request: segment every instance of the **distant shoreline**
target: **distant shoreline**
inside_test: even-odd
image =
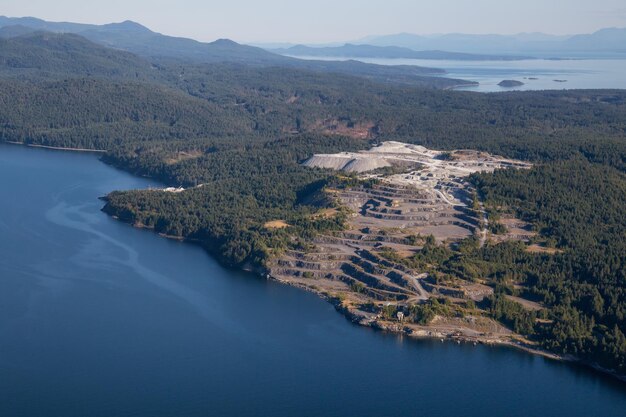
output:
[[[107,152],[106,150],[79,148],[56,147],[43,145],[33,144],[23,142],[9,141],[5,141],[4,143],[29,147],[63,151],[77,152],[92,153],[103,153]]]
[[[469,81],[465,83],[462,83],[452,86],[442,88],[442,90],[447,91],[461,91],[457,89],[459,89],[471,87],[479,87],[481,83],[474,81]]]

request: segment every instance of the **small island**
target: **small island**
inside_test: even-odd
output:
[[[514,80],[504,80],[499,83],[498,82],[498,86],[506,88],[518,87],[524,85],[524,83],[520,81]]]

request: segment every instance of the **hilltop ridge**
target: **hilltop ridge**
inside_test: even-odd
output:
[[[196,64],[219,63],[235,63],[245,65],[263,67],[280,67],[301,70],[352,75],[386,83],[409,84],[433,88],[448,88],[460,85],[473,84],[463,80],[449,79],[441,76],[446,72],[440,69],[415,66],[387,66],[363,63],[354,61],[346,62],[331,62],[304,60],[283,56],[257,47],[240,44],[231,40],[223,39],[207,43],[186,38],[169,36],[155,32],[138,23],[131,21],[101,25],[80,24],[68,22],[49,22],[35,18],[11,18],[0,16],[0,31],[4,32],[2,37],[13,37],[25,34],[30,29],[34,31],[44,31],[65,34],[76,34],[100,45],[129,52],[151,61],[177,61]]]

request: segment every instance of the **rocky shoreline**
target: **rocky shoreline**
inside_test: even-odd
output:
[[[387,320],[370,320],[354,312],[342,304],[341,300],[315,288],[287,280],[275,277],[265,271],[261,275],[269,280],[311,292],[328,302],[339,312],[354,324],[365,327],[369,327],[376,330],[398,334],[402,334],[415,339],[438,339],[442,341],[450,341],[460,343],[471,343],[475,345],[498,346],[513,348],[548,359],[558,361],[576,363],[589,367],[595,370],[613,377],[626,383],[626,375],[621,375],[611,370],[606,369],[596,364],[585,362],[574,356],[570,355],[557,354],[514,339],[515,333],[509,338],[467,335],[458,330],[452,331],[434,326],[422,326],[410,324],[404,324]]]
[[[75,152],[92,153],[96,153],[101,154],[108,152],[105,150],[96,149],[78,148],[73,148],[59,147],[35,144],[23,142],[6,141],[7,144],[24,146],[34,148],[54,150]]]

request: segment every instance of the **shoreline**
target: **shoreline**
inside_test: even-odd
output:
[[[75,152],[88,153],[106,153],[106,150],[93,149],[83,148],[77,148],[57,147],[44,145],[32,144],[23,142],[9,141],[4,141],[3,143],[28,147],[35,148],[63,151]]]
[[[314,288],[286,280],[277,278],[268,273],[261,273],[267,280],[283,284],[312,293],[329,303],[341,314],[352,323],[359,326],[366,327],[385,332],[404,335],[413,339],[451,341],[458,344],[465,343],[481,344],[489,347],[500,346],[515,349],[533,355],[560,362],[565,362],[581,365],[626,383],[626,376],[604,368],[596,364],[586,362],[572,355],[559,354],[524,344],[513,339],[493,338],[486,336],[474,336],[464,335],[459,331],[452,332],[433,326],[403,325],[387,320],[380,320],[367,321],[361,316],[355,314],[343,305],[340,301],[329,294]],[[414,330],[420,329],[419,334]]]
[[[465,83],[460,83],[452,86],[444,87],[443,86],[442,90],[447,91],[459,91],[458,89],[466,88],[471,87],[477,87],[481,86],[479,82],[469,82]],[[464,90],[459,90],[462,91]]]

